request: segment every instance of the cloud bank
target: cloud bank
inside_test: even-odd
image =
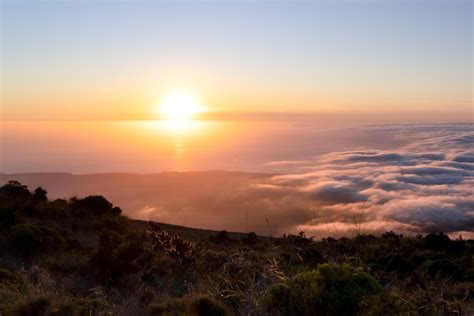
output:
[[[293,226],[293,230],[303,230],[314,235],[346,235],[356,232],[375,233],[388,230],[394,230],[406,233],[425,233],[433,231],[440,231],[472,238],[474,229],[474,133],[472,124],[455,124],[451,125],[419,126],[402,125],[386,127],[371,127],[376,132],[389,130],[418,138],[407,146],[392,151],[366,150],[334,152],[320,157],[302,167],[305,172],[274,176],[271,180],[274,189],[287,194],[305,193],[307,199],[314,199],[311,208],[314,212],[312,220]]]

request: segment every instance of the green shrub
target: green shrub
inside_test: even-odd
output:
[[[379,293],[381,288],[377,281],[370,275],[366,273],[359,268],[355,268],[346,264],[341,265],[331,264],[322,264],[315,270],[300,273],[291,280],[283,284],[276,284],[271,287],[264,296],[262,300],[262,305],[267,312],[279,315],[353,315],[357,313],[360,303],[365,296]]]
[[[9,240],[10,244],[14,249],[16,251],[22,254],[34,255],[40,252],[48,252],[60,250],[64,244],[64,240],[59,233],[47,226],[40,226],[28,224],[21,224],[14,226],[10,229]]]

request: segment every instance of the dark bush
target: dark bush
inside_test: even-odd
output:
[[[249,232],[246,236],[242,238],[242,242],[247,245],[255,245],[258,241],[259,240],[258,237],[255,232]]]
[[[51,304],[49,300],[47,298],[41,297],[19,306],[18,306],[14,314],[16,315],[25,316],[39,316],[48,315],[49,308]]]
[[[198,296],[191,301],[189,306],[188,311],[190,315],[203,316],[224,316],[231,315],[231,313],[227,307],[222,303],[209,296]]]
[[[70,214],[70,210],[67,201],[63,199],[58,199],[49,202],[42,208],[41,212],[43,216],[43,217],[52,219],[68,217]]]
[[[21,224],[11,227],[9,237],[10,246],[16,251],[24,255],[34,255],[40,252],[49,252],[56,251],[62,248],[64,244],[64,240],[60,234],[52,228],[45,226],[39,226],[27,224]]]
[[[73,210],[73,214],[80,217],[89,215],[94,216],[98,216],[110,214],[112,215],[116,215],[120,214],[119,208],[115,209],[112,204],[104,197],[99,195],[93,196],[88,196],[82,199],[72,199],[70,205],[71,209]]]
[[[229,255],[224,251],[215,251],[209,249],[205,251],[201,257],[202,259],[202,265],[205,270],[210,271],[214,271],[221,268],[228,260],[229,259]]]
[[[13,272],[9,271],[10,270],[0,268],[0,281],[11,281],[15,280],[15,276]]]
[[[177,235],[171,236],[165,231],[161,231],[159,227],[155,224],[153,222],[149,222],[146,229],[146,233],[150,238],[152,243],[153,251],[158,252],[163,252],[167,254],[172,258],[180,262],[183,267],[195,264],[197,259],[197,251],[192,244],[192,243],[184,239]]]
[[[32,197],[35,204],[42,204],[47,203],[48,199],[47,198],[47,191],[42,188],[43,187],[39,187],[35,189],[35,190]]]
[[[319,263],[323,263],[324,259],[320,251],[313,247],[308,247],[301,249],[298,253],[303,259],[303,261],[306,265],[311,267],[312,268],[316,268]]]
[[[10,208],[16,211],[31,211],[34,209],[32,203],[32,196],[27,187],[16,181],[10,181],[1,187],[0,188],[0,203],[5,206]]]
[[[11,200],[29,200],[31,196],[31,194],[28,189],[27,185],[22,185],[20,182],[12,180],[11,180],[1,187],[0,188],[0,195]]]
[[[0,228],[4,229],[10,227],[14,225],[16,221],[16,215],[13,209],[4,206],[0,206]]]
[[[366,273],[359,268],[355,268],[346,264],[341,265],[331,264],[323,264],[318,266],[317,270],[313,270],[296,275],[293,279],[285,283],[276,284],[271,287],[264,296],[262,300],[262,304],[267,312],[279,315],[355,315],[359,308],[359,304],[365,296],[379,293],[381,288],[377,281],[370,275]]]
[[[308,238],[302,230],[301,232],[296,235],[292,234],[284,234],[281,238],[277,239],[277,243],[282,244],[290,244],[295,246],[300,247],[306,246],[312,243],[312,238]]]
[[[448,236],[442,233],[437,234],[433,233],[426,235],[424,239],[424,247],[431,250],[445,250],[449,248],[452,242]]]
[[[127,228],[127,225],[123,222],[118,220],[114,218],[115,219],[107,219],[102,222],[100,226],[100,230],[108,230],[116,232],[122,233],[126,232]]]
[[[121,214],[122,212],[121,208],[119,207],[113,207],[111,210],[111,214],[115,216],[117,216]]]
[[[449,259],[444,258],[442,259],[432,260],[428,260],[423,263],[421,267],[425,269],[429,275],[433,277],[440,276],[449,278],[455,280],[459,280],[463,278],[465,272],[463,267]]]
[[[413,271],[415,267],[410,261],[398,254],[383,256],[377,260],[374,266],[378,270],[390,272],[396,272],[399,277],[405,276]]]
[[[165,303],[159,304],[151,304],[148,308],[149,314],[152,315],[168,316],[175,315],[200,316],[228,316],[232,315],[228,308],[222,303],[209,296],[202,295],[179,299]]]
[[[226,244],[230,242],[231,240],[231,239],[227,231],[225,230],[221,231],[216,234],[212,235],[209,236],[209,240],[214,243],[219,244]]]
[[[144,241],[142,237],[137,234],[130,233],[125,235],[108,230],[102,230],[99,234],[99,247],[92,256],[91,261],[91,265],[101,280],[113,282],[119,281],[123,277],[130,274],[138,272],[142,267],[142,260],[146,254],[144,247]]]

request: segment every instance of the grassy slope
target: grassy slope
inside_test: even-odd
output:
[[[443,315],[471,315],[474,311],[474,241],[452,240],[441,234],[413,237],[404,237],[391,232],[378,236],[360,235],[352,238],[312,240],[301,234],[271,238],[241,233],[216,232],[167,224],[151,225],[119,215],[120,211],[101,196],[79,199],[48,201],[44,191],[31,192],[19,183],[10,183],[0,188],[0,313],[29,315],[58,313],[74,315],[108,313],[129,315],[152,314],[183,314],[204,315],[196,306],[211,306],[220,310],[220,314],[255,315],[275,314],[271,307],[281,310],[288,307],[302,315],[314,315],[314,307],[343,306],[354,289],[347,288],[348,293],[323,293],[334,284],[351,285],[353,281],[329,276],[323,291],[290,293],[295,301],[290,303],[274,291],[274,285],[282,282],[295,287],[292,278],[330,263],[341,278],[348,271],[348,278],[363,272],[373,276],[381,292],[358,298],[351,313],[374,314]],[[307,275],[319,283],[321,274]]]

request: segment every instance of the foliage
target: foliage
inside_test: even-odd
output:
[[[27,186],[23,185],[19,182],[18,181],[10,180],[5,185],[0,188],[0,195],[5,198],[7,198],[14,201],[28,201],[31,196],[31,194],[29,191]]]
[[[27,224],[14,225],[10,230],[9,239],[11,244],[16,251],[24,255],[34,255],[40,252],[47,252],[56,251],[62,248],[64,244],[64,240],[60,234],[51,227]]]
[[[229,234],[226,230],[222,230],[216,234],[212,235],[209,236],[209,240],[214,243],[219,244],[226,244],[230,242],[231,242],[231,237],[230,239]]]
[[[148,309],[150,315],[177,315],[200,316],[228,316],[233,315],[227,306],[208,295],[198,295],[182,299],[174,300],[170,302],[158,304],[151,304]]]
[[[269,289],[263,299],[263,304],[268,312],[285,315],[354,315],[358,311],[359,305],[363,298],[368,295],[379,293],[381,288],[377,281],[370,275],[359,268],[355,268],[346,264],[341,265],[331,264],[322,264],[315,270],[300,273],[288,282],[274,285]]]
[[[378,236],[358,235],[348,238],[315,240],[302,233],[285,235],[279,238],[269,238],[250,233],[212,232],[169,225],[131,220],[121,215],[121,210],[100,195],[79,198],[48,200],[46,190],[38,188],[30,192],[27,187],[17,181],[11,181],[0,188],[0,314],[49,315],[83,315],[98,314],[143,315],[148,311],[152,314],[185,315],[226,315],[231,312],[238,315],[293,314],[310,315],[314,314],[409,315],[472,315],[474,311],[474,240],[453,239],[442,233],[413,236],[403,236],[391,231]]]
[[[292,234],[284,234],[277,242],[281,244],[291,244],[297,246],[306,246],[312,243],[312,238],[308,238],[302,230],[301,232],[296,235]]]
[[[158,225],[154,224],[153,222],[149,222],[147,226],[147,233],[151,239],[153,247],[153,251],[164,252],[168,254],[172,258],[178,261],[185,267],[196,264],[197,255],[197,251],[190,242],[184,239],[177,235],[171,236],[165,231],[161,231]]]
[[[13,273],[7,269],[4,269],[0,268],[0,281],[4,281],[3,282],[7,281],[11,281],[15,280],[15,276],[14,273]]]
[[[111,215],[121,215],[121,210],[117,207],[113,207],[113,204],[106,199],[102,196],[98,195],[94,195],[92,196],[88,196],[82,199],[75,198],[71,200],[70,206],[74,214],[81,217],[90,215],[94,216]]]
[[[10,227],[15,224],[16,220],[16,216],[15,212],[11,208],[3,206],[0,206],[0,228],[4,229]]]
[[[256,244],[259,240],[259,239],[256,233],[254,232],[249,232],[243,239],[242,237],[242,241],[245,245],[249,245],[252,246]]]
[[[139,271],[146,255],[146,252],[143,245],[143,239],[137,234],[132,233],[126,234],[122,234],[109,230],[103,230],[99,232],[99,243],[98,248],[91,257],[91,267],[96,272],[100,279],[109,282],[116,282],[125,276]]]
[[[44,297],[40,297],[21,305],[16,308],[15,313],[15,314],[23,316],[37,316],[48,315],[48,311],[50,307],[51,303],[49,299]]]
[[[199,296],[195,298],[190,302],[189,310],[190,314],[193,314],[201,316],[228,316],[232,314],[225,305],[220,302],[209,296]]]

